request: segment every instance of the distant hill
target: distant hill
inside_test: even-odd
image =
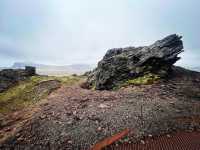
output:
[[[200,72],[200,67],[194,67],[190,69],[192,69],[192,70]]]
[[[200,67],[184,67],[187,69],[194,71],[200,72]]]
[[[0,70],[6,69],[10,69],[7,67],[0,67]]]
[[[13,64],[12,68],[17,69],[22,69],[26,66],[32,66],[36,67],[36,72],[41,75],[53,75],[58,76],[74,74],[82,74],[93,69],[95,67],[94,65],[82,64],[75,64],[62,66],[48,65],[32,63],[17,62]]]
[[[13,69],[22,69],[26,66],[33,66],[37,68],[38,67],[44,67],[49,65],[38,64],[29,62],[15,62],[12,66]]]

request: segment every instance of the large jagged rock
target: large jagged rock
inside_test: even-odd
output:
[[[141,76],[147,73],[152,73],[157,74],[162,77],[165,77],[170,71],[173,64],[181,58],[177,55],[183,51],[183,44],[181,39],[182,37],[175,34],[167,36],[166,38],[157,41],[153,44],[149,46],[139,47],[134,47],[120,48],[112,49],[108,50],[102,60],[98,63],[98,67],[93,71],[90,74],[86,83],[90,87],[92,87],[98,90],[111,89],[124,81],[129,79],[133,79],[139,76]]]
[[[10,87],[12,86],[18,82],[26,79],[31,76],[36,75],[35,67],[32,67],[28,66],[30,67],[27,66],[24,71],[24,69],[5,69],[1,71],[0,72],[0,92],[2,92],[6,90]]]

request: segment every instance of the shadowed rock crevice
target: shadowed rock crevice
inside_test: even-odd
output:
[[[98,63],[98,67],[93,71],[89,75],[86,83],[90,88],[94,88],[98,90],[108,90],[113,88],[119,85],[125,81],[129,79],[133,79],[146,74],[151,73],[156,74],[163,78],[167,76],[171,72],[173,64],[181,58],[177,56],[183,51],[183,44],[181,39],[182,37],[175,34],[168,36],[161,40],[156,41],[155,43],[149,46],[140,47],[136,47],[118,48],[108,50],[102,60]]]

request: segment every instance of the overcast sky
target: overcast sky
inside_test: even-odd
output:
[[[199,62],[200,58],[200,0],[111,0],[0,0],[0,66],[10,66],[14,62],[18,61],[60,65],[84,63],[89,64],[94,64],[101,59],[107,50],[111,48],[131,46],[140,46],[152,44],[156,40],[160,39],[170,34],[176,33],[183,36],[185,51],[182,60],[177,64],[184,66],[200,66]]]

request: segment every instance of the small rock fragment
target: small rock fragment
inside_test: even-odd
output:
[[[152,137],[152,135],[150,134],[147,136]]]
[[[45,115],[42,115],[41,114],[40,119],[44,119],[48,116]]]
[[[76,115],[78,113],[75,111],[73,111],[73,115]]]
[[[103,128],[99,127],[98,126],[97,131],[101,131],[102,129]]]
[[[101,104],[97,107],[102,109],[109,108],[109,106],[105,104]]]
[[[172,136],[168,134],[167,133],[167,137],[170,138]]]
[[[145,141],[143,140],[139,141],[143,144],[145,144]]]
[[[70,140],[66,143],[70,144],[74,143]]]
[[[65,124],[70,125],[74,122],[72,120],[68,120],[70,121],[66,121],[68,122]]]

